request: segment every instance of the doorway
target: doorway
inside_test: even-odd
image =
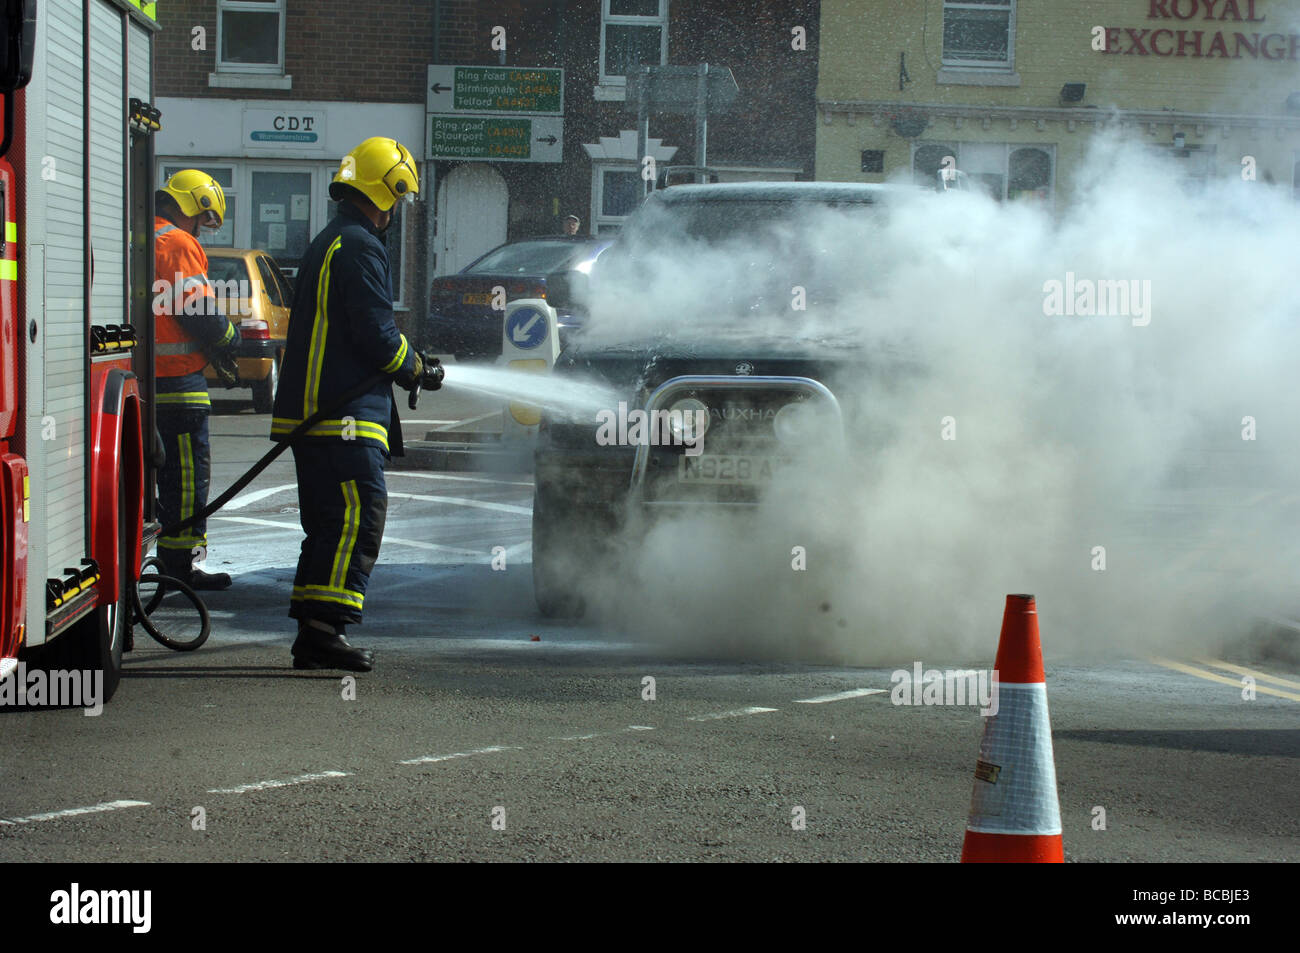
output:
[[[508,188],[503,178],[496,170],[485,164],[465,164],[452,169],[441,181],[437,195],[437,222],[435,274],[442,275],[457,272],[487,251],[505,241],[507,236]]]

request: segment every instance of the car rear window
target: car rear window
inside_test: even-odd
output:
[[[565,268],[575,259],[587,250],[588,246],[561,240],[538,240],[505,245],[489,253],[480,260],[465,269],[463,274],[508,274],[542,276]]]
[[[207,275],[210,281],[241,281],[245,282],[249,281],[249,274],[245,262],[242,258],[220,257],[209,257],[209,265]]]

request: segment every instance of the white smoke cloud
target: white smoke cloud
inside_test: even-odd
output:
[[[1006,592],[1036,594],[1047,655],[1053,657],[1205,650],[1237,635],[1258,615],[1300,609],[1296,536],[1300,520],[1300,290],[1297,286],[1300,214],[1287,189],[1257,183],[1213,182],[1195,194],[1182,187],[1171,164],[1137,147],[1098,137],[1081,190],[1062,214],[1035,205],[999,204],[975,194],[920,194],[892,203],[885,218],[829,212],[776,239],[778,252],[664,247],[634,285],[597,287],[592,338],[605,341],[645,336],[675,316],[688,318],[679,335],[703,334],[726,319],[715,303],[762,283],[764,269],[796,263],[811,290],[837,288],[839,299],[794,315],[787,299],[745,319],[747,333],[827,343],[838,355],[846,338],[863,347],[831,384],[848,411],[849,453],[842,459],[809,445],[751,514],[693,514],[630,530],[624,557],[586,584],[595,617],[627,631],[707,652],[867,663],[953,653],[985,659],[994,651]],[[1136,314],[1045,315],[1046,283],[1068,280],[1133,283],[1149,292],[1147,321]],[[807,547],[808,572],[791,570],[793,546]],[[1255,419],[1256,440],[1241,439],[1245,417]],[[1094,547],[1105,547],[1105,571],[1094,570]],[[957,439],[941,439],[949,416]]]

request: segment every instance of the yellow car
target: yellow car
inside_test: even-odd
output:
[[[208,277],[214,288],[220,310],[238,327],[242,338],[237,358],[240,382],[251,387],[254,410],[258,413],[270,413],[278,384],[280,363],[283,355],[292,301],[292,293],[275,260],[262,249],[205,248],[209,261]],[[210,384],[218,379],[210,366],[203,371]]]

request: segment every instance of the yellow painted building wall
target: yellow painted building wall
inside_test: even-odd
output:
[[[944,0],[822,0],[820,33],[816,178],[847,181],[880,181],[912,168],[912,142],[1005,143],[1051,146],[1055,153],[1054,201],[1067,203],[1099,119],[1122,119],[1125,136],[1168,147],[1179,132],[1212,176],[1241,176],[1242,156],[1253,156],[1259,179],[1292,185],[1300,152],[1300,112],[1286,110],[1288,95],[1300,100],[1300,0],[1022,0],[1014,4],[1013,70],[956,69],[943,66]],[[898,135],[890,118],[908,110],[927,118],[926,129],[914,140]],[[884,150],[884,173],[861,172],[862,150]],[[1059,96],[1064,83],[1086,83],[1082,103],[1063,106]],[[910,80],[899,90],[901,53]]]

